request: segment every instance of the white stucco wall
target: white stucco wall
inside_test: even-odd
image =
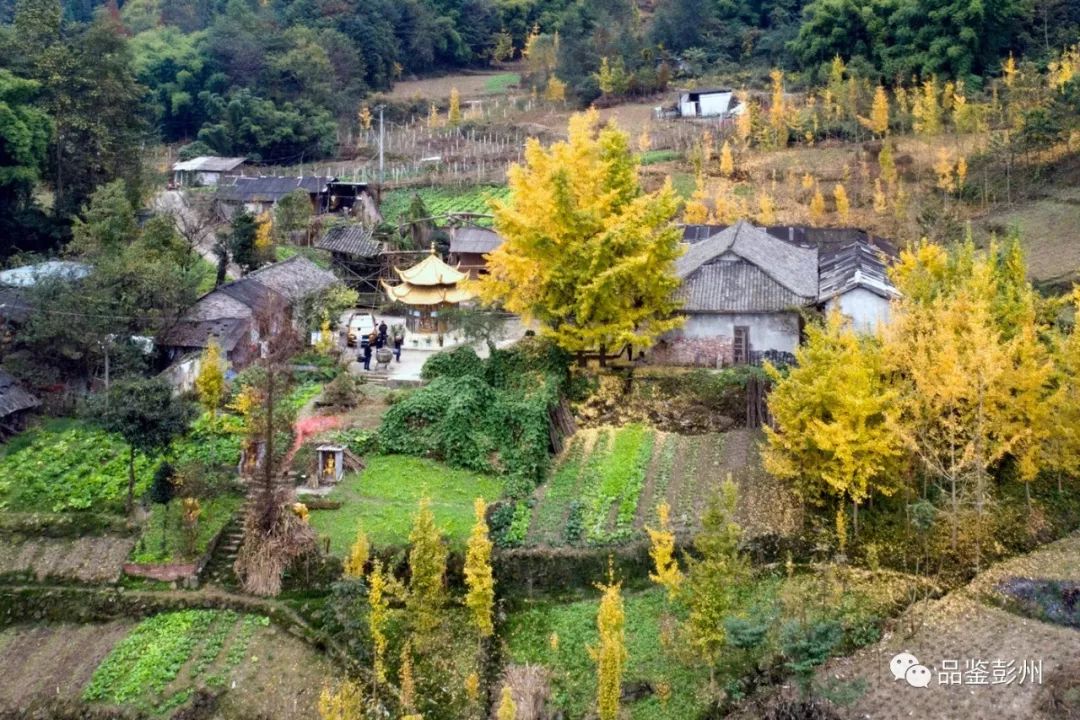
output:
[[[733,357],[734,327],[739,326],[749,327],[750,352],[776,351],[793,354],[799,343],[800,331],[799,315],[794,312],[772,313],[722,314],[689,314],[683,327],[665,334],[654,347],[651,354],[655,362],[660,364],[691,365],[714,367],[731,364]]]
[[[760,351],[773,350],[785,352],[794,352],[799,343],[799,321],[796,313],[770,313],[766,314],[696,314],[688,315],[686,324],[674,333],[690,338],[713,337],[733,338],[735,326],[745,326],[749,327],[750,347],[751,351]]]
[[[851,320],[854,328],[859,332],[874,333],[878,327],[888,322],[890,315],[890,301],[864,288],[858,287],[830,300],[825,304],[828,311],[837,306],[841,313]]]
[[[721,115],[727,112],[730,106],[732,95],[731,91],[730,92],[719,93],[704,95],[700,97],[700,113],[702,117],[716,116]]]

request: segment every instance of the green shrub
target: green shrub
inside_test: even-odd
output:
[[[524,479],[523,485],[514,484],[515,493],[531,489],[544,477],[549,463],[549,411],[557,402],[566,378],[568,357],[549,343],[538,341],[524,341],[510,351],[498,351],[486,361],[473,360],[474,353],[457,350],[438,360],[434,356],[425,367],[432,379],[429,384],[412,392],[391,407],[385,415],[378,436],[382,452],[417,455],[434,458],[465,469]]]
[[[481,378],[485,377],[485,365],[471,346],[462,346],[453,350],[436,353],[426,361],[421,371],[421,377],[426,380],[431,380],[438,377],[472,377]]]

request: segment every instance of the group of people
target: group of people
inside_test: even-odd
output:
[[[383,320],[370,334],[361,336],[360,341],[360,355],[359,359],[362,363],[365,371],[369,371],[373,352],[388,345],[392,345],[394,357],[400,363],[401,352],[405,334],[396,332],[392,338],[388,336],[389,328]]]

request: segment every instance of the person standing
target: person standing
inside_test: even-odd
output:
[[[369,335],[362,335],[360,342],[360,346],[361,358],[363,365],[365,371],[370,371],[370,363],[372,355],[372,347],[370,337]]]
[[[380,346],[384,346],[388,344],[387,334],[388,332],[388,327],[384,320],[378,325],[378,330],[382,345]]]
[[[398,363],[400,363],[401,353],[404,340],[404,331],[398,332],[396,328],[393,338],[393,346],[395,358]]]

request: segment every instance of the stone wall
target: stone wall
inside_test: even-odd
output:
[[[734,327],[741,326],[749,327],[749,348],[752,358],[777,354],[790,355],[798,347],[800,339],[800,318],[796,312],[776,312],[771,313],[715,314],[689,314],[683,327],[664,335],[651,350],[649,357],[654,364],[707,367],[724,367],[732,364],[734,351]]]

